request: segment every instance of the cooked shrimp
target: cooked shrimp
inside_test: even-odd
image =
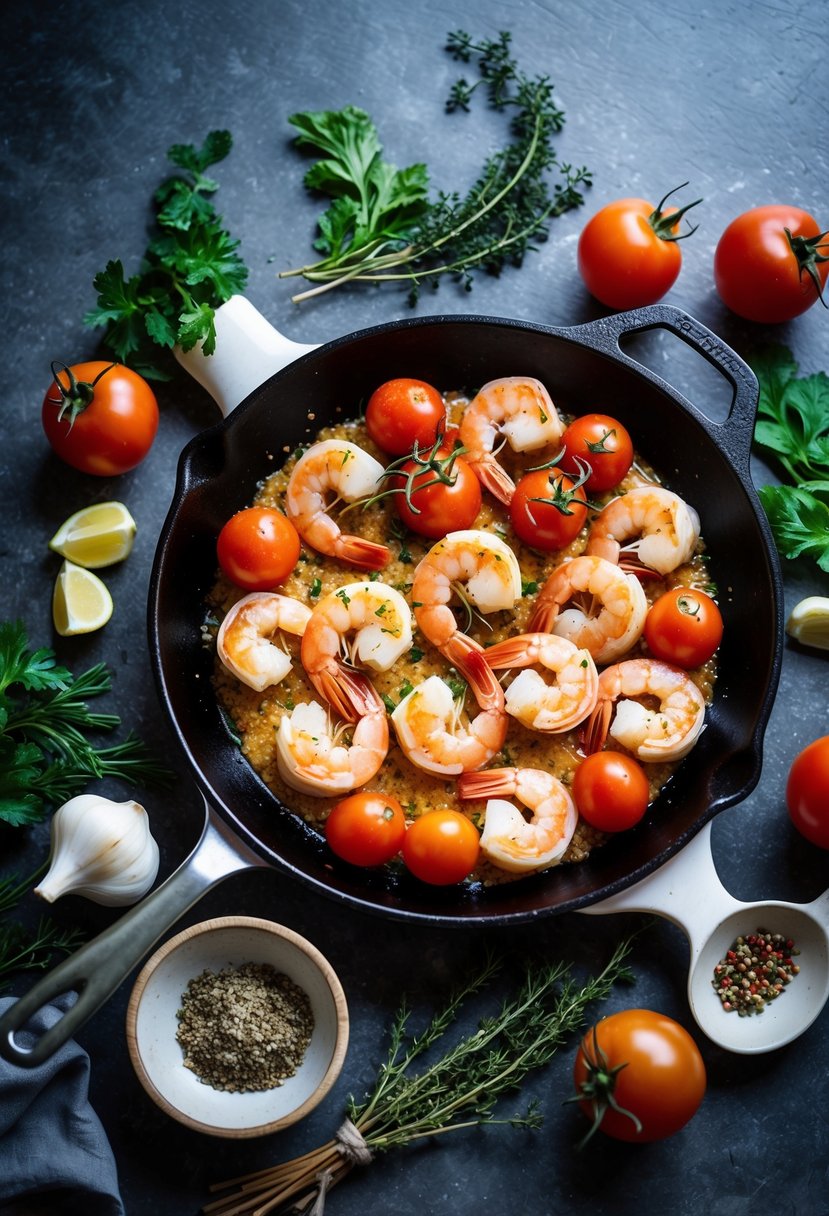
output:
[[[294,598],[271,592],[254,592],[240,599],[227,613],[219,629],[216,642],[218,656],[225,667],[241,681],[257,692],[281,682],[291,669],[291,659],[286,650],[275,644],[275,639],[283,632],[302,637],[312,610]]]
[[[686,672],[669,664],[649,658],[639,658],[625,661],[605,669],[599,678],[599,700],[585,730],[584,745],[587,751],[601,750],[608,735],[644,762],[679,760],[691,750],[703,729],[706,705],[702,694]],[[658,702],[658,708],[650,707],[654,700]]]
[[[530,633],[509,638],[486,650],[486,660],[493,669],[524,668],[506,689],[506,712],[530,729],[551,733],[566,731],[582,722],[594,709],[598,696],[598,673],[593,659],[588,650],[578,647],[568,639],[548,633]],[[537,665],[554,677],[550,682],[534,669]]]
[[[514,451],[520,452],[536,450],[558,441],[563,433],[563,424],[546,388],[537,380],[529,377],[509,377],[491,381],[483,386],[465,410],[460,427],[460,439],[466,451],[465,458],[484,487],[505,505],[509,505],[515,488],[513,481],[494,458],[499,435],[503,435]]]
[[[302,639],[301,660],[308,677],[322,697],[346,720],[353,722],[370,710],[374,690],[362,674],[352,669],[356,663],[376,671],[387,671],[412,645],[411,611],[400,592],[385,583],[366,581],[347,584],[322,598],[313,609]]]
[[[460,799],[487,799],[484,828],[480,842],[482,851],[497,867],[513,872],[525,872],[544,868],[560,862],[575,832],[578,816],[571,797],[565,786],[551,773],[535,769],[502,768],[463,774],[457,782]],[[519,809],[499,796],[515,797],[533,813],[529,822]]]
[[[588,650],[597,664],[612,662],[621,657],[641,637],[648,609],[647,600],[638,579],[601,557],[582,556],[566,561],[557,567],[542,588],[528,624],[528,631],[552,632]]]
[[[388,547],[342,531],[328,512],[335,501],[354,502],[377,492],[381,485],[382,465],[357,445],[341,440],[325,440],[313,444],[298,461],[291,474],[286,492],[285,505],[286,513],[304,541],[318,551],[360,568],[374,570],[382,569],[391,558]]]
[[[646,569],[665,575],[689,560],[694,551],[700,532],[700,521],[697,512],[675,493],[657,485],[646,485],[633,488],[608,503],[591,524],[586,554],[600,556],[629,570]]]
[[[463,699],[456,699],[444,680],[435,674],[416,686],[399,704],[391,716],[401,749],[411,762],[424,770],[441,775],[454,776],[485,764],[501,749],[506,736],[507,722],[502,689],[500,693],[500,704],[491,703],[470,721],[463,712]]]
[[[350,744],[339,742],[345,726],[333,729],[329,712],[315,701],[299,704],[281,719],[276,737],[278,770],[286,784],[303,793],[322,797],[346,793],[370,781],[381,767],[388,751],[388,724],[383,703],[376,694],[367,703],[367,712],[362,715],[354,728]]]
[[[450,532],[429,550],[416,569],[412,589],[412,600],[417,623],[422,632],[458,670],[471,685],[478,704],[485,707],[502,691],[483,655],[483,648],[460,630],[450,604],[454,592],[464,602],[485,613],[512,608],[521,594],[521,574],[515,554],[503,540],[491,533],[479,530]]]

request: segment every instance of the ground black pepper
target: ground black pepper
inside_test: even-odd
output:
[[[311,1038],[314,1022],[308,995],[287,977],[268,964],[247,963],[238,968],[228,967],[218,972],[205,971],[190,981],[182,996],[177,1040],[184,1050],[184,1064],[203,1082],[218,1090],[233,1092],[259,1091],[275,1087],[294,1074],[301,1063]]]
[[[758,929],[756,933],[738,937],[714,969],[712,984],[726,1012],[736,1011],[740,1016],[762,1012],[770,1001],[781,995],[800,969],[792,960],[799,954],[793,941],[780,934]]]

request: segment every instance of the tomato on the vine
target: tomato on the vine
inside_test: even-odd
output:
[[[575,479],[555,468],[544,468],[529,471],[518,482],[510,504],[510,516],[512,527],[521,541],[531,547],[546,552],[556,551],[569,545],[580,532],[586,520],[588,507],[582,479]]]
[[[295,527],[279,510],[266,507],[250,507],[239,511],[227,521],[221,530],[217,542],[217,554],[220,567],[228,578],[237,585],[249,591],[269,590],[284,580],[296,566],[300,552],[300,539]]]
[[[641,198],[624,198],[611,202],[593,216],[582,231],[578,245],[578,268],[587,288],[601,302],[612,309],[628,309],[654,303],[665,295],[680,274],[682,256],[678,241],[695,232],[694,227],[684,234],[678,232],[680,220],[700,199],[681,208],[665,207],[666,200],[676,191],[670,191],[656,207]]]
[[[395,797],[377,792],[362,791],[349,796],[334,806],[325,823],[325,833],[328,844],[337,856],[354,865],[370,867],[380,865],[391,860],[400,850],[406,833],[405,815],[401,804]]]
[[[561,442],[565,452],[558,464],[566,472],[577,476],[581,471],[579,461],[589,465],[591,471],[584,484],[587,491],[597,493],[611,489],[618,485],[627,474],[633,462],[634,451],[631,436],[625,427],[614,418],[600,413],[590,413],[576,419],[565,429]]]
[[[639,822],[646,812],[650,798],[649,782],[644,770],[636,760],[624,754],[610,750],[603,750],[589,755],[580,763],[573,776],[572,795],[578,811],[587,822],[601,831],[614,832],[625,830]]]
[[[829,231],[821,232],[818,224],[808,212],[793,206],[773,204],[754,208],[736,217],[723,232],[716,249],[714,261],[714,274],[717,291],[727,307],[748,321],[771,324],[788,321],[808,310],[822,295],[829,273]]]
[[[47,438],[54,451],[64,462],[85,473],[106,477],[119,475],[136,467],[148,454],[158,429],[159,413],[155,396],[147,381],[126,366],[98,361],[91,361],[68,366],[53,362],[53,384],[45,395],[42,407],[42,425]]]
[[[658,598],[648,611],[644,628],[644,635],[648,646],[656,658],[686,669],[699,667],[710,659],[720,644],[723,634],[723,621],[715,600],[702,591],[681,587],[672,589]]]
[[[403,463],[391,482],[398,491],[395,495],[395,503],[399,517],[406,527],[415,533],[434,539],[440,539],[451,531],[471,528],[480,510],[482,499],[480,484],[468,463],[457,453],[459,449],[441,442],[425,452]]]
[[[445,404],[438,390],[427,383],[416,379],[398,378],[383,383],[372,394],[366,407],[365,422],[369,436],[379,447],[390,454],[398,456],[411,452],[416,441],[420,450],[431,448],[444,429],[446,418]]]
[[[790,817],[796,829],[808,840],[819,847],[829,850],[829,735],[816,739],[796,756],[791,766],[786,788],[786,801]]]
[[[447,885],[460,882],[469,875],[477,863],[480,847],[478,831],[469,818],[457,811],[446,809],[426,812],[414,821],[407,830],[402,848],[402,854],[405,865],[417,878],[431,885]]]
[[[613,1138],[628,1142],[648,1142],[667,1138],[681,1129],[697,1112],[705,1094],[707,1081],[705,1065],[694,1039],[680,1024],[665,1015],[645,1009],[628,1009],[602,1019],[584,1035],[576,1055],[574,1077],[579,1103],[593,1123],[589,1136],[598,1128]]]

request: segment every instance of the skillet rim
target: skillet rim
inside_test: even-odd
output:
[[[580,909],[628,888],[667,862],[719,812],[747,797],[760,779],[764,736],[779,682],[783,648],[783,592],[779,561],[768,524],[750,475],[750,446],[756,403],[756,381],[750,368],[721,339],[681,310],[662,304],[566,327],[544,325],[526,320],[468,314],[438,314],[383,323],[340,336],[299,356],[257,387],[229,415],[192,437],[180,454],[173,497],[156,545],[148,593],[148,630],[152,668],[161,702],[205,802],[243,842],[268,864],[289,873],[327,897],[368,912],[393,918],[440,925],[513,924]],[[175,712],[164,672],[158,606],[166,552],[189,493],[210,478],[193,471],[201,453],[220,441],[225,432],[259,403],[283,375],[360,341],[411,330],[470,325],[538,335],[571,343],[621,365],[665,395],[702,428],[709,442],[718,444],[747,499],[757,527],[773,601],[774,633],[762,697],[754,715],[754,727],[740,755],[752,758],[740,787],[715,799],[690,825],[645,863],[595,890],[555,904],[506,910],[453,904],[444,911],[378,900],[379,890],[367,885],[364,893],[335,889],[269,847],[232,810],[215,789]],[[679,391],[650,368],[627,355],[618,342],[621,335],[664,327],[685,340],[729,381],[736,396],[724,425],[713,422]],[[754,401],[749,415],[740,420],[744,431],[750,422],[747,441],[733,442],[727,429],[746,385],[753,386]],[[490,890],[520,889],[524,898],[544,881],[550,873],[529,877]],[[283,805],[240,754],[239,760],[266,798]],[[306,835],[318,841],[318,834],[305,826]],[[399,893],[386,891],[389,901],[397,901]],[[691,328],[691,339],[678,327]]]

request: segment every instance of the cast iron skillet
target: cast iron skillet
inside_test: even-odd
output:
[[[774,546],[750,480],[749,455],[757,398],[756,380],[748,367],[715,335],[679,310],[659,305],[564,330],[493,318],[435,317],[393,323],[354,334],[303,354],[255,389],[230,417],[193,440],[182,454],[174,499],[158,545],[148,602],[150,645],[161,698],[208,806],[206,833],[191,858],[151,896],[34,987],[0,1022],[0,1052],[21,1063],[38,1064],[104,1001],[152,945],[205,890],[232,871],[252,865],[273,865],[347,904],[395,917],[448,925],[524,922],[543,915],[583,908],[640,880],[683,847],[716,813],[747,796],[760,777],[762,737],[775,694],[782,651],[782,586]],[[580,414],[599,407],[619,418],[670,486],[699,509],[725,624],[716,694],[702,737],[640,825],[595,851],[587,862],[491,888],[431,888],[405,875],[359,871],[333,859],[322,840],[276,798],[243,759],[218,708],[210,683],[212,656],[201,644],[206,594],[215,577],[215,539],[224,521],[252,499],[258,481],[275,467],[282,452],[308,440],[320,426],[352,413],[378,384],[395,376],[414,375],[444,388],[473,389],[491,378],[521,373],[540,378],[562,410]],[[713,423],[659,377],[627,356],[619,346],[622,336],[658,328],[668,329],[711,363],[733,387],[733,403],[726,423]],[[69,988],[81,988],[79,1003],[27,1053],[12,1035],[43,1002]]]

